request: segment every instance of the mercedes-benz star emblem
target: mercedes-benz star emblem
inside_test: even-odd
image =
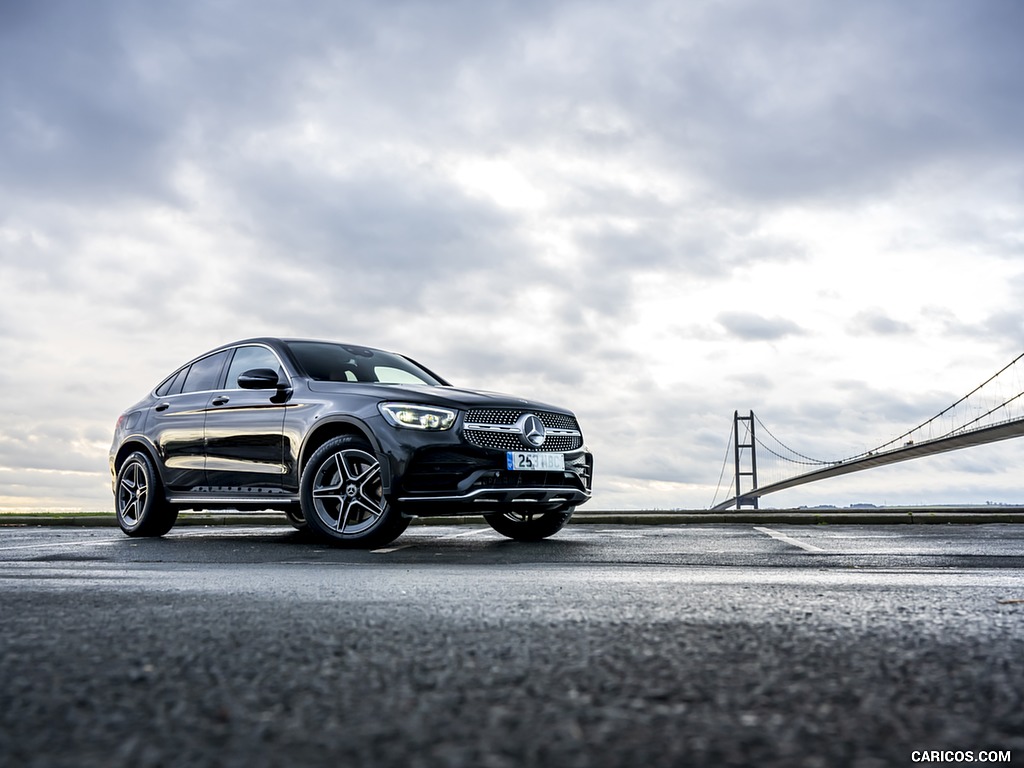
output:
[[[530,414],[526,414],[522,419],[521,425],[524,442],[528,445],[535,447],[540,447],[545,442],[546,436],[546,430],[541,420],[536,415]]]

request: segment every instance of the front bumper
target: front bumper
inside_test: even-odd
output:
[[[479,514],[531,506],[542,506],[546,509],[565,509],[585,503],[591,496],[593,457],[586,449],[565,453],[565,471],[508,471],[505,452],[459,445],[420,449],[414,454],[392,494],[393,501],[408,514],[421,516]]]
[[[479,514],[525,504],[536,505],[550,505],[561,509],[578,506],[590,499],[590,491],[574,489],[556,489],[548,487],[526,487],[517,488],[480,488],[460,494],[433,496],[407,496],[398,498],[403,510],[412,515],[440,515]]]

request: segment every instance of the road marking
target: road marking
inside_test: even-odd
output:
[[[423,543],[423,540],[430,541],[440,541],[471,536],[486,533],[492,530],[488,527],[435,537],[429,536],[419,537],[422,541],[413,541],[393,547],[370,550],[371,554],[387,554],[417,546]]]
[[[120,542],[119,538],[118,540],[92,540],[70,541],[40,544],[19,545],[4,547],[0,547],[0,551],[9,551],[27,549],[58,548],[62,547],[87,546],[109,546]]]
[[[803,542],[799,540],[765,527],[754,527],[755,530],[765,534],[775,539],[810,552],[823,552],[824,550],[814,545]]]
[[[416,546],[416,544],[411,543],[393,547],[370,550],[370,554],[386,554],[391,553],[412,547]]]
[[[492,530],[489,526],[453,534],[438,537],[438,540],[444,540],[465,537],[491,532]]]

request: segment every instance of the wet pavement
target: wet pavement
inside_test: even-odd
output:
[[[721,525],[633,526],[571,525],[554,539],[536,544],[512,543],[483,526],[415,526],[390,546],[370,553],[326,548],[284,527],[180,527],[161,540],[131,540],[111,528],[0,528],[0,766],[327,765],[410,766],[834,766],[915,765],[914,753],[926,750],[1010,753],[1011,765],[1024,762],[1024,527],[1010,525],[856,526]]]

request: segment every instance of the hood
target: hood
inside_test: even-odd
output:
[[[549,411],[572,414],[569,409],[500,393],[452,387],[409,384],[379,384],[313,381],[308,381],[309,387],[313,392],[356,394],[382,400],[392,400],[443,406],[459,409],[476,408],[505,408]]]

